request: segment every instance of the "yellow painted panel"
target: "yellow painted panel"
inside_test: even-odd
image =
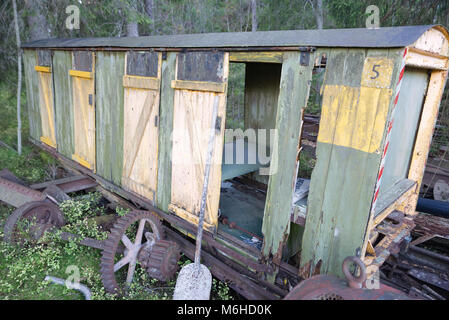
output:
[[[42,136],[46,138],[43,142],[53,147],[56,147],[55,125],[54,114],[53,89],[52,91],[52,77],[51,73],[43,72],[39,72],[39,97],[40,109],[42,128]]]
[[[173,212],[180,217],[189,222],[195,225],[198,225],[199,221],[199,217],[195,215],[193,215],[187,211],[172,204],[169,204],[169,208],[168,206],[169,211]],[[215,232],[215,225],[211,224],[206,221],[204,221],[203,225],[203,229],[205,229],[211,232]],[[195,239],[196,237],[193,235],[190,236]]]
[[[198,91],[213,92],[222,93],[226,92],[227,84],[225,83],[210,82],[202,81],[175,80],[174,81],[173,79],[171,86],[176,89],[183,89],[187,90]]]
[[[214,150],[211,163],[204,218],[206,228],[210,227],[213,232],[218,226],[218,212],[221,182],[221,169],[224,139],[226,108],[226,90],[227,82],[221,83],[215,83],[195,81],[173,81],[171,86],[175,88],[173,117],[172,154],[171,199],[170,209],[182,218],[197,225],[200,210],[206,160],[211,128],[215,98],[218,97],[218,116],[221,120],[221,131],[215,130]],[[228,79],[229,65],[229,54],[225,53],[223,67],[224,79]],[[196,84],[202,89],[192,89]],[[219,90],[215,90],[217,86],[222,86]]]
[[[154,196],[157,186],[158,133],[159,101],[159,91],[129,88],[125,88],[124,111],[124,142],[122,186],[127,189],[154,201]]]
[[[382,140],[390,102],[392,94],[392,90],[388,89],[370,88],[366,87],[356,88],[344,86],[326,86],[324,90],[320,128],[318,140],[320,142],[351,148],[369,153],[380,152]]]
[[[94,80],[80,77],[74,77],[72,82],[73,84],[74,131],[75,153],[77,157],[73,158],[81,164],[94,170],[95,170],[95,109],[94,86]],[[89,104],[89,95],[93,96],[91,99],[92,105]],[[84,160],[88,165],[82,164]],[[79,159],[83,159],[83,161],[79,161]]]
[[[39,72],[51,73],[51,69],[50,67],[40,66],[35,66],[35,70]]]
[[[155,90],[159,90],[160,86],[160,79],[156,78],[148,77],[134,76],[124,75],[123,80],[123,86],[126,88],[147,89]]]
[[[55,143],[50,139],[52,138],[42,136],[40,139],[42,142],[54,148],[56,148],[57,147]]]
[[[69,74],[74,77],[79,77],[88,79],[92,79],[93,78],[93,74],[94,73],[90,72],[75,70],[69,70]]]
[[[364,67],[362,75],[362,80],[361,85],[366,87],[383,88],[389,88],[391,84],[392,74],[394,65],[393,60],[385,57],[367,57],[365,60]]]
[[[229,58],[231,62],[246,62],[277,63],[283,63],[283,52],[231,52]]]
[[[74,160],[85,167],[86,167],[92,170],[93,168],[93,166],[85,159],[83,157],[73,153],[72,158]]]

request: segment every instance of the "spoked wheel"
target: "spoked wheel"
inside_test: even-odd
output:
[[[156,215],[147,211],[133,211],[123,217],[119,218],[114,225],[107,239],[104,244],[104,248],[101,260],[101,273],[103,284],[107,292],[115,294],[124,294],[127,288],[132,282],[138,260],[146,268],[152,256],[153,248],[160,248],[160,243],[165,242],[164,237],[162,223]]]
[[[32,201],[21,206],[14,211],[8,218],[4,227],[4,239],[5,241],[15,245],[20,245],[27,241],[36,242],[43,236],[45,232],[53,228],[61,228],[64,224],[63,214],[60,210],[58,206],[52,203],[44,201]]]

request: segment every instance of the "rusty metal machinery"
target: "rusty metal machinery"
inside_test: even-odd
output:
[[[113,215],[115,222],[110,231],[108,238],[104,241],[83,237],[63,231],[60,235],[62,240],[68,240],[76,239],[80,244],[102,250],[101,267],[101,277],[106,290],[111,293],[123,293],[126,288],[132,281],[137,262],[142,266],[149,276],[161,281],[167,281],[172,279],[176,273],[180,256],[180,248],[176,242],[164,240],[165,236],[165,231],[159,218],[153,212],[136,210],[118,219]],[[70,198],[66,193],[88,189],[97,186],[96,182],[85,176],[70,177],[34,185],[30,188],[20,181],[10,172],[3,169],[0,173],[0,200],[18,208],[8,217],[4,227],[4,240],[15,245],[21,245],[27,241],[36,242],[41,239],[45,232],[60,229],[64,224],[64,216],[57,204]],[[122,281],[120,273],[125,265],[129,265],[125,276],[126,280]]]
[[[174,275],[177,270],[177,264],[180,254],[179,248],[175,242],[164,240],[164,229],[160,220],[155,214],[148,211],[140,211],[136,210],[118,219],[111,230],[107,240],[105,240],[101,261],[101,275],[104,287],[109,293],[118,294],[122,294],[131,283],[133,278],[137,262],[143,266],[151,277],[164,281],[170,280]],[[127,265],[129,267],[125,273],[122,268]]]
[[[358,257],[349,257],[344,260],[342,268],[347,280],[347,281],[331,275],[317,275],[303,281],[293,289],[284,299],[287,300],[406,300],[412,299],[400,291],[392,288],[382,284],[381,283],[378,289],[372,289],[362,288],[362,285],[366,279],[366,271],[363,263]],[[350,267],[351,263],[355,263],[359,268],[360,272],[358,276],[354,276],[350,271]]]
[[[4,240],[12,244],[21,244],[26,240],[35,242],[43,236],[45,232],[53,228],[61,228],[64,224],[64,217],[58,206],[53,203],[44,201],[33,201],[24,204],[17,208],[8,218],[4,227]]]

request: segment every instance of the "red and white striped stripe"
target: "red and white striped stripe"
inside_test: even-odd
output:
[[[384,149],[382,154],[382,158],[379,172],[376,184],[375,192],[371,210],[374,212],[377,203],[379,192],[380,187],[384,171],[385,161],[389,146],[390,142],[391,133],[394,122],[395,117],[396,109],[398,102],[400,91],[405,70],[406,56],[409,49],[405,48],[402,59],[401,70],[395,92],[395,98],[391,113],[390,120],[388,123],[388,128],[387,135],[385,141],[386,141]]]

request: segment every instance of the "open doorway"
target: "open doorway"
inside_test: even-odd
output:
[[[282,64],[268,63],[231,63],[229,73],[225,139],[222,170],[222,180],[219,209],[219,230],[231,235],[249,245],[261,249],[263,240],[262,227],[269,175],[271,151],[275,135],[276,120],[280,82]]]

